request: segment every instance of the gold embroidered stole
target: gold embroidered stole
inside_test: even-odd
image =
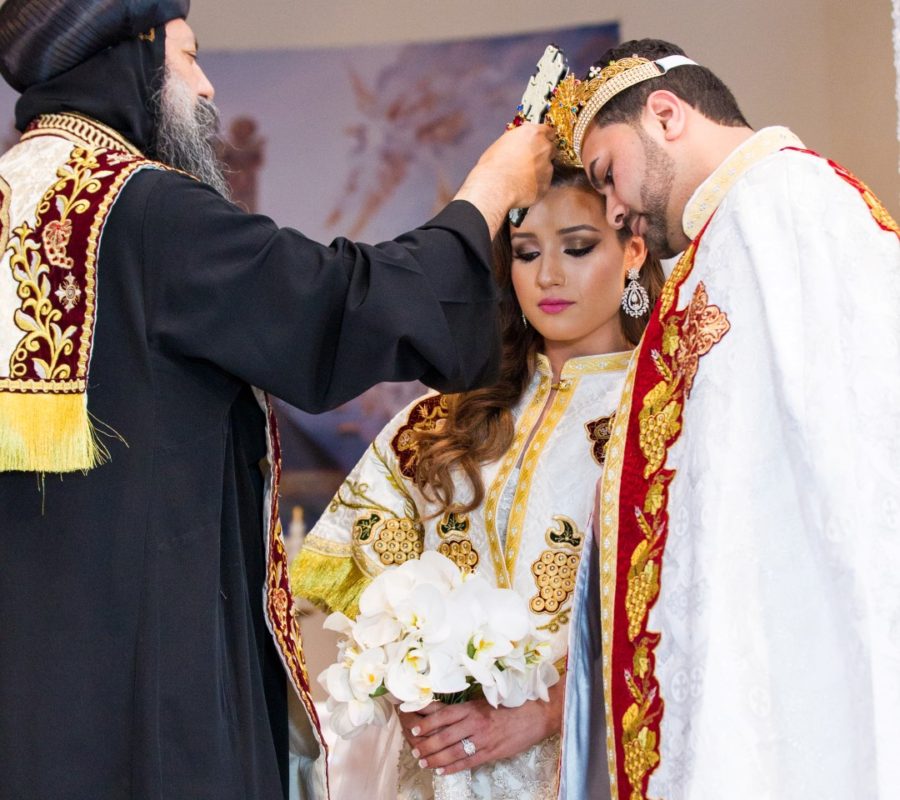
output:
[[[129,178],[140,169],[164,167],[146,159],[114,131],[76,114],[40,116],[28,129],[19,144],[0,158],[0,399],[0,471],[66,472],[89,469],[105,461],[109,454],[98,439],[87,409],[87,386],[96,315],[97,258],[99,244],[110,209]],[[54,164],[52,152],[62,156]]]
[[[703,357],[731,330],[727,314],[709,301],[705,285],[699,281],[684,311],[678,311],[676,300],[694,265],[697,249],[723,195],[714,204],[699,207],[704,217],[701,228],[666,283],[658,305],[646,329],[637,357],[631,363],[610,440],[602,485],[600,535],[603,672],[607,730],[607,752],[613,799],[646,800],[650,776],[660,763],[660,728],[665,706],[656,675],[656,651],[661,635],[648,629],[648,614],[659,596],[662,564],[669,526],[668,508],[669,486],[677,473],[665,467],[668,454],[682,432],[684,408]],[[900,229],[868,187],[840,165],[826,161],[839,177],[858,191],[880,228],[900,235]],[[791,145],[781,147],[821,158],[816,153]],[[747,167],[764,156],[763,152],[748,160]],[[730,177],[730,187],[739,176],[739,169]]]
[[[664,706],[655,672],[655,651],[661,637],[647,628],[648,613],[659,593],[662,556],[668,531],[668,487],[676,473],[664,467],[667,455],[682,430],[682,413],[702,357],[726,335],[730,327],[726,314],[709,302],[703,282],[698,284],[685,311],[676,311],[676,296],[692,269],[702,231],[681,258],[663,290],[657,312],[652,315],[637,358],[632,362],[610,442],[602,488],[603,507],[600,539],[604,679],[607,713],[607,748],[614,798],[645,799],[650,774],[659,762],[659,729]],[[611,599],[613,614],[608,612]]]

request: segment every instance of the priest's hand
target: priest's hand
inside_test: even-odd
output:
[[[555,151],[555,137],[551,126],[526,123],[503,134],[485,151],[467,177],[454,199],[467,200],[478,208],[487,221],[491,236],[495,236],[510,209],[533,205],[547,190],[552,173],[551,159]]]
[[[433,703],[421,711],[413,713],[398,713],[404,735],[421,767],[440,770],[447,775],[516,755],[533,745],[561,730],[565,685],[564,677],[549,690],[550,701],[530,701],[517,708],[493,707],[483,698],[453,705]],[[467,755],[462,744],[464,737],[475,746],[474,755]]]

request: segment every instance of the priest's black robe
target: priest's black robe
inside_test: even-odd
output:
[[[446,392],[491,381],[500,360],[488,229],[477,209],[454,201],[428,225],[375,248],[338,240],[327,248],[261,217],[241,212],[203,184],[176,173],[145,171],[132,178],[113,208],[101,241],[98,263],[98,309],[88,395],[89,411],[121,438],[106,438],[112,460],[88,473],[61,476],[0,473],[0,797],[12,799],[133,800],[272,800],[283,796],[286,759],[286,679],[262,617],[264,569],[261,457],[265,454],[264,419],[250,389],[251,384],[313,412],[335,406],[379,381],[418,379]]]

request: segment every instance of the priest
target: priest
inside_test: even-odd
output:
[[[551,142],[543,126],[525,126],[502,136],[480,159],[453,202],[422,227],[376,247],[338,239],[326,247],[229,203],[206,136],[214,124],[213,89],[198,63],[196,38],[186,21],[189,0],[7,0],[0,5],[0,73],[21,94],[15,110],[21,141],[0,158],[0,766],[0,796],[7,798],[200,798],[269,800],[287,795],[287,691],[297,692],[308,712],[301,731],[292,733],[302,752],[300,797],[325,798],[324,746],[309,693],[278,519],[279,448],[269,394],[313,412],[336,406],[380,381],[419,379],[445,392],[471,388],[493,379],[500,358],[489,242],[509,208],[533,203],[549,182]]]

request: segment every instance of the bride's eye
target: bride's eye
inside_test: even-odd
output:
[[[567,248],[563,251],[566,255],[577,258],[583,257],[589,254],[596,246],[596,242],[591,244],[576,248]]]
[[[538,251],[514,251],[513,256],[514,260],[518,260],[528,262],[535,260],[540,254]]]

